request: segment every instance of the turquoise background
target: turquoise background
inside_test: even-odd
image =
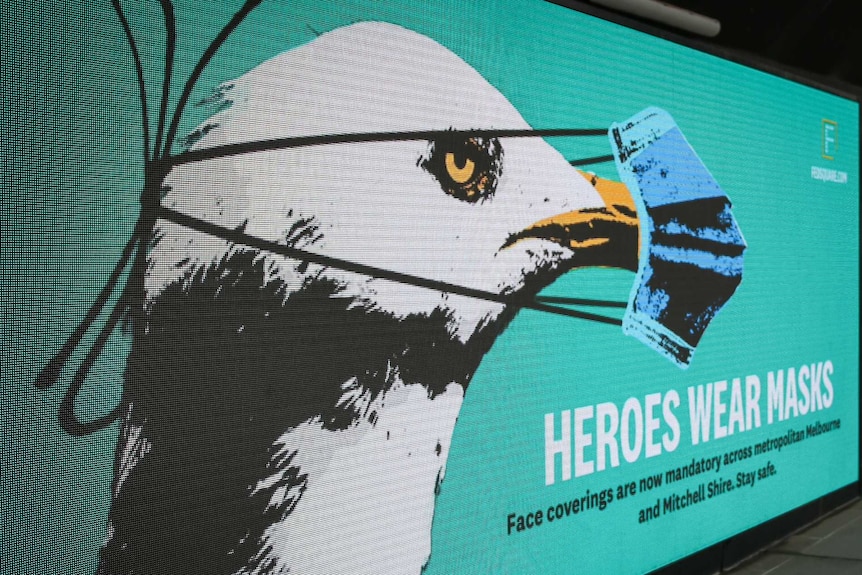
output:
[[[420,10],[406,2],[264,2],[228,40],[201,79],[192,101],[205,97],[214,86],[319,33],[359,20],[392,21],[430,36],[460,55],[505,95],[535,128],[606,127],[654,104],[668,111],[734,204],[734,213],[748,244],[742,285],[706,331],[689,369],[684,372],[617,328],[524,310],[495,344],[471,384],[455,433],[445,481],[436,508],[429,573],[641,573],[675,560],[858,479],[859,155],[857,103],[543,2],[425,2]],[[3,8],[2,95],[3,172],[0,277],[2,388],[0,413],[0,573],[92,573],[105,528],[117,425],[82,439],[68,437],[56,424],[56,409],[81,354],[74,356],[62,384],[45,393],[31,386],[36,374],[72,331],[107,277],[134,223],[142,180],[140,112],[131,56],[110,2],[19,2]],[[544,414],[609,401],[621,407],[626,398],[676,389],[684,401],[677,410],[683,438],[677,451],[551,486],[544,486]],[[639,526],[637,512],[670,493],[701,482],[689,480],[526,532],[506,536],[506,518],[645,476],[781,435],[788,429],[841,417],[842,429],[730,467],[727,477],[773,462],[779,474],[769,480]],[[828,410],[696,446],[689,444],[686,388],[756,373],[766,386],[766,372],[829,359],[834,363],[835,404]],[[178,41],[173,101],[202,51],[241,3],[177,1]],[[129,337],[117,331],[78,400],[78,412],[86,418],[110,410],[118,398]],[[163,35],[157,2],[125,6],[142,52],[154,119],[161,83]],[[613,270],[580,270],[560,279],[547,293],[626,300],[635,274]],[[603,137],[550,141],[571,159],[610,153]],[[833,162],[821,158],[820,129],[823,118],[839,123],[839,149]],[[811,165],[846,171],[850,180],[844,186],[810,179]],[[205,117],[205,109],[189,106],[179,133],[183,134]],[[610,163],[590,167],[602,176],[619,179]]]

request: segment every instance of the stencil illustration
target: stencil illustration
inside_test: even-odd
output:
[[[641,339],[684,366],[703,330],[740,281],[743,243],[722,192],[720,216],[687,196],[666,203],[680,206],[680,217],[667,210],[663,226],[688,230],[703,241],[696,248],[710,262],[729,249],[740,261],[732,270],[676,257],[672,283],[708,270],[728,279],[720,293],[700,303],[663,283],[661,265],[643,263],[655,253],[649,183],[610,182],[577,169],[542,137],[596,130],[534,130],[496,88],[451,51],[425,36],[389,23],[363,22],[326,32],[307,44],[278,55],[219,88],[210,102],[218,110],[187,138],[188,150],[170,155],[177,125],[162,114],[148,166],[140,224],[116,268],[132,265],[132,278],[102,334],[106,336],[125,312],[132,316],[134,341],[126,365],[123,401],[116,411],[90,424],[76,421],[73,399],[103,339],[97,342],[61,406],[61,421],[72,434],[84,434],[121,418],[108,527],[98,574],[165,573],[299,574],[420,573],[429,560],[435,498],[444,477],[454,427],[471,378],[493,343],[523,306],[619,324],[588,313],[554,307],[535,297],[545,287],[576,266],[611,266],[638,272],[626,318],[648,318],[658,336]],[[38,383],[48,387],[81,337],[75,333]],[[674,323],[680,305],[700,319],[681,328]],[[249,3],[222,34],[222,41],[256,3]],[[688,348],[671,345],[688,328]],[[614,150],[619,165],[626,163],[619,145]],[[643,304],[651,294],[666,304]]]

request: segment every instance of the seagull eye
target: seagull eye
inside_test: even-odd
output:
[[[470,181],[474,174],[475,170],[475,162],[465,156],[459,159],[453,152],[448,152],[445,157],[445,167],[448,175],[456,184],[464,184]]]
[[[460,200],[472,203],[491,197],[496,189],[497,183],[502,173],[502,162],[503,150],[497,138],[467,137],[452,131],[429,143],[429,150],[426,156],[420,158],[418,165],[435,177],[444,192]]]

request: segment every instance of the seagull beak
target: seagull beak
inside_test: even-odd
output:
[[[628,189],[624,184],[579,171],[595,187],[604,203],[603,207],[578,210],[564,213],[538,221],[509,239],[506,245],[511,245],[520,240],[528,238],[540,238],[553,241],[574,250],[575,254],[570,263],[574,267],[600,266],[621,268],[636,271],[638,266],[639,238],[639,224],[634,201]]]

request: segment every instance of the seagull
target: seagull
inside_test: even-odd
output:
[[[133,343],[125,372],[127,405],[118,441],[107,534],[97,573],[320,574],[419,574],[429,561],[435,500],[444,476],[454,429],[467,388],[483,357],[519,310],[506,299],[483,298],[256,249],[160,219],[149,245],[144,304],[145,330]],[[492,130],[531,130],[514,106],[469,64],[433,39],[390,23],[364,22],[341,27],[278,55],[220,87],[209,102],[216,110],[188,139],[191,152],[241,143],[334,134],[429,133],[429,137],[342,141],[216,156],[174,166],[163,181],[163,206],[221,226],[312,254],[525,301],[566,272],[580,266],[637,267],[638,219],[625,186],[577,170],[541,137],[495,137]]]

